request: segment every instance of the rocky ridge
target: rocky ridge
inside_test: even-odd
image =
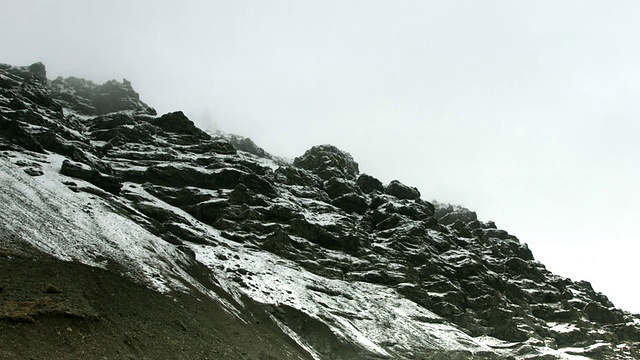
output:
[[[235,313],[251,304],[305,351],[299,356],[323,359],[422,358],[429,359],[504,358],[545,359],[568,358],[618,359],[640,357],[640,317],[618,309],[587,282],[567,279],[550,273],[516,237],[492,223],[480,221],[475,213],[463,207],[424,201],[419,190],[396,180],[386,185],[370,175],[360,173],[357,162],[349,154],[331,145],[314,146],[291,163],[274,158],[247,138],[202,132],[181,111],[158,116],[153,109],[141,101],[129,82],[111,81],[101,85],[75,78],[47,80],[44,65],[38,63],[25,68],[0,65],[0,157],[3,193],[2,234],[60,259],[105,268],[118,264],[117,271],[164,294],[193,292],[210,297]],[[196,266],[206,269],[196,277],[190,269]]]

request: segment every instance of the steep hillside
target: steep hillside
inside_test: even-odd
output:
[[[465,359],[521,358],[538,359],[573,358],[615,359],[639,357],[640,318],[619,309],[587,282],[573,281],[550,273],[516,237],[462,207],[424,201],[419,190],[396,180],[384,185],[373,176],[360,173],[357,162],[347,153],[330,145],[315,146],[289,164],[267,153],[251,141],[238,136],[203,133],[180,111],[159,116],[141,101],[129,82],[110,81],[101,86],[78,78],[47,80],[44,65],[38,63],[25,68],[0,65],[0,198],[0,248],[2,272],[0,287],[0,327],[0,354],[9,358],[42,355],[58,359],[85,354],[117,358],[168,358]]]

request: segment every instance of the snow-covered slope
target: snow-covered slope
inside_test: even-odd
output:
[[[156,116],[138,97],[129,83],[110,82],[109,104],[95,84],[77,79],[57,79],[52,91],[42,67],[18,68],[4,65],[0,67],[0,192],[2,232],[11,238],[3,247],[26,243],[63,261],[75,261],[119,272],[162,293],[195,291],[210,297],[241,319],[241,307],[258,303],[282,330],[316,359],[547,358],[635,358],[640,337],[639,318],[618,309],[586,282],[573,282],[550,273],[516,237],[490,223],[479,222],[475,214],[465,208],[423,201],[419,191],[398,181],[383,185],[374,177],[360,173],[352,156],[330,145],[316,146],[289,164],[266,153],[246,138],[205,134],[180,112]],[[206,281],[189,271],[198,264],[207,268]],[[118,112],[96,111],[96,104]]]

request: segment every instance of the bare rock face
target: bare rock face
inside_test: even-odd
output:
[[[229,142],[239,151],[244,151],[250,153],[259,157],[268,158],[272,157],[267,152],[256,144],[249,138],[244,137],[232,134],[228,135]]]
[[[6,119],[0,115],[0,137],[3,137],[7,141],[24,149],[41,153],[44,153],[45,151],[41,144],[21,126],[19,122]]]
[[[81,114],[88,115],[100,115],[122,111],[134,111],[151,115],[156,115],[155,110],[144,103],[139,99],[139,95],[132,87],[131,83],[125,79],[121,82],[114,80],[110,80],[100,86],[90,81],[73,77],[66,78],[58,77],[50,83],[52,91],[53,97],[66,107]]]
[[[0,71],[3,75],[0,81],[0,94],[3,95],[0,99],[0,106],[16,111],[16,114],[10,112],[4,113],[5,117],[20,117],[29,111],[46,112],[51,116],[58,118],[62,115],[62,108],[53,98],[47,83],[45,66],[41,63],[36,63],[28,67],[14,67],[0,63]]]
[[[225,309],[227,326],[237,320],[237,329],[253,326],[238,338],[284,339],[267,352],[289,359],[560,359],[575,356],[598,359],[640,359],[640,317],[619,309],[587,282],[570,280],[551,273],[535,259],[529,247],[491,221],[480,221],[476,213],[460,206],[423,201],[419,190],[395,180],[385,186],[373,176],[362,174],[351,155],[331,145],[314,146],[289,164],[270,155],[247,139],[225,135],[208,135],[196,127],[181,111],[157,117],[126,81],[98,85],[76,77],[47,81],[43,64],[26,67],[0,66],[0,204],[0,256],[20,248],[36,249],[62,259],[100,267],[152,289],[162,299],[168,293],[198,304],[203,297]],[[162,319],[162,323],[175,324],[195,348],[211,349],[210,337],[190,336],[197,323]],[[214,358],[262,358],[256,350],[248,355],[216,352]],[[187,318],[207,319],[213,313],[198,306]],[[80,323],[95,334],[105,330],[100,321]],[[163,348],[156,338],[144,338],[146,349]],[[122,337],[109,335],[108,351],[121,345]],[[177,359],[199,358],[192,352],[175,354]],[[0,277],[0,302],[9,296]],[[0,326],[7,317],[7,306],[0,308]],[[13,323],[13,331],[34,331]],[[180,314],[191,311],[182,302]]]
[[[29,66],[29,70],[37,80],[41,83],[45,85],[47,84],[46,70],[45,66],[42,62],[38,62]]]
[[[361,190],[365,193],[369,194],[375,191],[383,193],[385,189],[382,183],[376,178],[367,174],[361,174],[357,179],[356,183]]]
[[[390,195],[397,197],[399,199],[405,199],[414,200],[420,198],[420,193],[417,188],[408,186],[403,184],[397,180],[394,180],[389,183],[385,189],[385,192]]]
[[[351,180],[355,180],[359,172],[358,164],[353,159],[351,155],[343,151],[332,145],[321,145],[315,146],[308,150],[300,157],[294,159],[293,165],[308,170],[317,175],[321,178],[327,180],[336,177]]]
[[[165,131],[170,132],[189,135],[193,135],[201,139],[208,140],[210,136],[195,126],[195,124],[180,111],[169,113],[163,115],[158,118],[149,120],[151,123],[159,127]]]
[[[88,169],[79,164],[75,164],[66,159],[62,164],[61,170],[61,174],[85,180],[112,194],[117,195],[122,187],[122,184],[115,178],[111,176],[103,174],[94,169]]]

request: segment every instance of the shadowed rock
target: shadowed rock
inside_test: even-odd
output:
[[[368,204],[365,198],[355,193],[349,193],[340,196],[332,200],[332,204],[348,213],[364,214],[368,208]]]
[[[57,247],[82,261],[100,264],[130,277],[185,290],[205,296],[211,291],[241,312],[241,320],[252,324],[267,319],[247,316],[254,295],[295,335],[286,341],[304,338],[320,358],[379,359],[550,358],[572,354],[610,360],[639,358],[640,317],[616,309],[606,296],[595,291],[588,282],[574,281],[553,274],[535,259],[528,246],[492,222],[479,221],[475,212],[462,207],[425,202],[417,189],[393,180],[386,188],[376,177],[358,173],[358,165],[350,155],[329,144],[313,147],[289,165],[269,155],[250,141],[224,135],[206,136],[181,112],[151,117],[127,81],[97,85],[82,79],[57,79],[49,83],[57,95],[49,97],[43,65],[17,68],[0,65],[0,164],[4,168],[2,201],[7,211],[0,211],[5,227],[0,229],[10,250],[22,239],[37,238],[39,231],[66,229],[83,232],[69,240],[65,232],[50,232],[43,249]],[[59,178],[67,187],[42,185],[57,176],[46,164],[65,156],[60,173],[87,181],[97,186],[81,186],[82,181]],[[190,340],[199,338],[192,323],[177,326]],[[14,228],[34,219],[48,226],[35,226],[19,235]],[[209,358],[255,357],[239,352],[215,354]],[[147,231],[123,243],[132,227],[141,227]],[[103,231],[100,220],[105,217],[117,232]],[[93,117],[81,116],[115,109],[127,110]],[[79,206],[81,212],[58,206],[68,201]],[[2,296],[18,293],[0,282]],[[85,226],[67,227],[86,214]],[[201,319],[210,315],[204,308],[193,315]],[[251,336],[260,336],[276,328],[258,330]],[[151,275],[136,265],[152,265]],[[14,330],[1,332],[0,336],[11,336]],[[9,256],[0,256],[6,263],[14,260]],[[85,190],[95,196],[73,193]],[[127,338],[125,344],[141,345]],[[119,181],[128,181],[123,191]],[[33,153],[47,151],[56,156]],[[24,207],[31,201],[38,207]],[[5,323],[8,329],[18,325]]]
[[[168,132],[178,133],[179,134],[194,135],[201,139],[208,140],[212,137],[196,127],[194,123],[184,115],[185,114],[181,111],[174,112],[165,114],[158,118],[148,120],[153,124]]]
[[[344,178],[351,180],[355,180],[359,172],[358,164],[354,160],[352,156],[348,153],[343,151],[332,145],[320,145],[313,147],[305,152],[302,156],[295,158],[293,164],[298,167],[308,170],[317,175],[321,178],[327,180],[334,177]]]
[[[377,191],[383,194],[384,190],[384,185],[376,178],[367,174],[361,174],[356,181],[357,184],[363,192],[368,194]]]
[[[61,174],[85,180],[110,193],[116,195],[120,192],[122,185],[117,179],[111,176],[102,174],[98,171],[93,169],[87,169],[80,165],[72,163],[68,160],[64,160],[61,169]]]
[[[394,180],[385,188],[385,192],[390,195],[394,196],[399,199],[405,199],[414,200],[420,198],[420,193],[417,188],[408,186],[403,184],[398,180]]]
[[[65,78],[59,77],[50,82],[53,97],[66,107],[85,115],[99,115],[123,111],[132,111],[154,115],[156,114],[155,110],[140,100],[139,95],[132,87],[131,83],[125,79],[121,82],[114,80],[110,80],[101,85],[94,84],[94,82],[74,77]]]
[[[6,140],[27,150],[41,153],[45,153],[43,146],[31,135],[22,128],[18,122],[6,119],[0,115],[0,136],[4,137]]]

